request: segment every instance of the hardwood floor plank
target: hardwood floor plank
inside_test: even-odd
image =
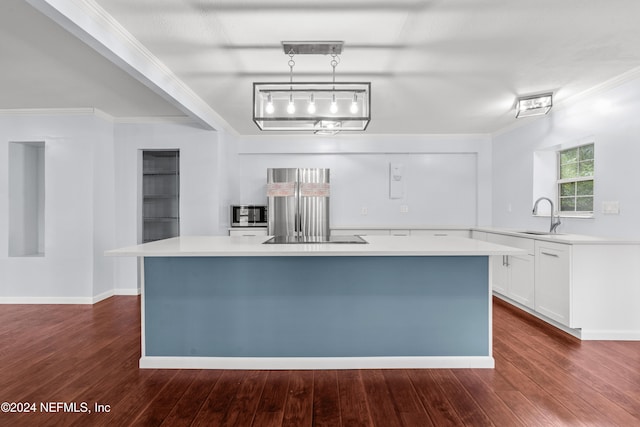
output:
[[[307,427],[313,425],[313,403],[314,381],[314,375],[313,371],[291,371],[289,379],[289,389],[283,412],[283,416],[282,427]]]
[[[439,387],[437,381],[429,374],[429,370],[413,369],[408,371],[408,375],[412,382],[415,390],[430,419],[435,426],[458,426],[463,425],[463,422],[450,402]]]
[[[381,370],[367,370],[362,377],[364,388],[367,395],[367,401],[372,420],[375,426],[393,427],[398,426],[402,426],[402,421],[395,409],[394,403],[383,374]]]
[[[158,393],[139,414],[133,421],[131,425],[148,426],[158,426],[162,424],[185,393],[198,375],[198,371],[190,370],[178,370],[176,374],[166,385],[163,389],[162,393]]]
[[[465,425],[492,426],[493,424],[480,406],[461,385],[451,370],[447,369],[431,370],[429,372],[437,383],[437,386],[440,388],[462,420]]]
[[[205,401],[201,406],[192,423],[193,426],[204,426],[221,425],[223,419],[237,391],[249,371],[223,371],[213,387],[210,391]]]
[[[342,424],[346,426],[361,427],[369,426],[373,425],[368,407],[366,394],[362,380],[361,371],[356,370],[341,371],[338,375],[338,382],[340,401],[340,407]]]
[[[332,370],[314,372],[313,395],[313,425],[319,427],[324,426],[331,427],[343,425],[340,418],[340,402],[337,377],[337,372]]]
[[[535,382],[530,376],[537,377],[538,371],[531,372],[527,370],[523,372],[520,368],[497,352],[495,356],[496,360],[496,365],[504,375],[511,382],[515,389],[524,395],[551,421],[553,425],[561,426],[570,425],[577,425],[582,426],[587,424],[580,421],[580,415],[573,413],[556,399],[553,395]]]
[[[221,421],[221,425],[243,427],[252,425],[257,408],[260,401],[268,374],[268,371],[248,371],[242,382],[235,392],[235,395]]]
[[[174,427],[190,426],[205,401],[211,390],[215,385],[222,373],[222,370],[200,370],[195,378],[180,399],[174,406],[171,411],[162,422],[161,426]]]
[[[408,426],[417,425],[426,427],[434,425],[433,424],[420,400],[416,391],[412,383],[405,370],[383,370],[382,372],[389,391],[393,400],[396,412],[399,414],[403,425]]]
[[[253,425],[263,427],[279,427],[282,423],[285,403],[289,388],[289,383],[290,371],[270,371],[268,375],[263,391],[256,410]]]
[[[494,425],[499,426],[530,426],[531,422],[523,422],[510,407],[495,391],[486,386],[479,377],[476,376],[472,370],[460,369],[452,371],[456,378],[482,409]]]

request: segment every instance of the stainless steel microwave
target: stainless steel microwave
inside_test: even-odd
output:
[[[232,227],[267,227],[267,205],[232,205],[230,215]]]

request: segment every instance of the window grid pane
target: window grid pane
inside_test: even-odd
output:
[[[589,144],[559,152],[558,185],[558,193],[560,212],[593,212],[593,198],[594,180],[588,178],[593,178],[594,172],[594,144]]]

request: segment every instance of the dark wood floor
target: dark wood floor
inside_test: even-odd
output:
[[[0,413],[0,426],[79,425],[118,425],[297,426],[444,426],[449,425],[546,426],[640,426],[640,342],[581,342],[498,300],[494,301],[494,351],[496,370],[448,370],[246,371],[207,370],[141,370],[137,368],[139,353],[139,303],[137,297],[114,297],[93,306],[46,306],[0,305],[0,402],[37,403],[37,413]],[[90,409],[92,413],[65,412],[56,402],[77,403],[77,410]],[[61,412],[41,413],[41,402]],[[103,405],[110,412],[95,413],[95,403]]]

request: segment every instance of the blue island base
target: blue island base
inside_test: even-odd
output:
[[[141,367],[155,368],[288,369],[430,367],[494,367],[491,351],[491,301],[489,285],[489,265],[487,256],[294,256],[269,257],[144,257],[143,322],[143,349]]]

